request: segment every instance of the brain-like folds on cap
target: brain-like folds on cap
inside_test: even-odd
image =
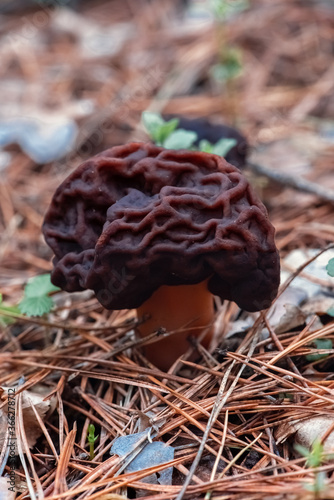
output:
[[[146,143],[134,143],[108,149],[82,164],[57,189],[45,218],[43,230],[47,242],[55,254],[52,282],[69,292],[92,289],[103,306],[109,309],[137,308],[162,285],[192,284],[208,280],[208,290],[224,299],[234,300],[240,307],[250,311],[263,309],[269,305],[276,294],[279,282],[279,261],[274,239],[274,229],[268,219],[266,210],[241,172],[218,156],[200,152],[167,150]]]

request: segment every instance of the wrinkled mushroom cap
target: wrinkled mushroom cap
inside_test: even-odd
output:
[[[144,143],[132,143],[108,149],[79,166],[57,189],[45,218],[43,229],[46,241],[55,253],[52,283],[70,292],[92,288],[103,307],[110,309],[137,308],[162,285],[175,285],[194,284],[208,279],[208,290],[223,299],[233,300],[242,308],[249,311],[261,310],[269,306],[276,295],[279,282],[279,259],[274,240],[274,229],[268,219],[267,212],[242,173],[219,156],[183,150],[169,150]]]

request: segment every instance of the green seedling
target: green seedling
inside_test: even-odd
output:
[[[55,304],[49,294],[59,291],[60,289],[52,284],[50,278],[50,273],[33,277],[24,288],[24,295],[18,306],[7,306],[2,303],[2,296],[0,293],[0,326],[6,326],[13,323],[23,315],[30,317],[37,316],[41,316],[49,312]]]
[[[20,311],[18,307],[16,306],[9,306],[3,305],[3,301],[2,294],[0,294],[0,326],[4,327],[15,322],[15,315],[19,315]]]
[[[229,0],[209,0],[209,7],[214,16],[217,21],[225,21],[229,18],[241,12],[249,7],[249,2],[246,0],[235,0],[232,2]]]
[[[325,461],[333,459],[333,455],[324,452],[324,446],[320,439],[316,439],[313,443],[310,449],[307,448],[297,443],[294,446],[297,452],[301,455],[306,458],[306,466],[310,468],[317,468],[323,465]],[[316,495],[315,499],[322,492],[326,489],[326,476],[325,472],[321,471],[317,472],[316,470],[313,484],[305,484],[305,489],[312,492]]]
[[[168,149],[190,149],[193,145],[197,138],[197,134],[194,132],[188,131],[181,129],[176,130],[180,121],[176,118],[166,121],[162,117],[159,113],[155,113],[146,111],[142,113],[142,122],[148,134],[154,143],[159,146],[162,146]]]
[[[95,443],[99,436],[100,435],[95,436],[95,426],[92,424],[91,423],[88,427],[88,429],[87,440],[89,444],[89,448],[90,460],[93,460],[95,456]]]
[[[201,140],[199,144],[199,150],[205,152],[215,154],[223,157],[235,146],[237,142],[236,139],[231,138],[231,139],[226,138],[220,140],[215,144],[211,144],[209,141],[205,140]]]
[[[220,54],[218,63],[212,66],[211,71],[212,76],[216,81],[220,83],[224,83],[234,79],[241,75],[243,66],[242,63],[242,53],[239,48],[233,47],[225,48],[224,47],[224,51]]]
[[[142,122],[149,136],[156,145],[165,147],[167,149],[187,149],[196,150],[216,154],[220,156],[225,156],[233,146],[234,147],[237,141],[234,139],[228,138],[224,138],[213,144],[206,140],[201,140],[198,147],[194,146],[198,138],[196,132],[177,128],[179,121],[177,118],[167,121],[165,121],[159,113],[155,113],[146,111],[142,115]]]
[[[324,447],[320,439],[316,439],[313,443],[310,449],[299,444],[300,443],[295,443],[294,447],[299,454],[306,458],[306,466],[313,468],[321,466],[324,461],[326,457],[324,451]]]

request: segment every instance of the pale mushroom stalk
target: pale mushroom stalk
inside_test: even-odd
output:
[[[162,286],[147,300],[137,309],[138,320],[144,320],[137,329],[141,337],[145,337],[156,331],[178,332],[176,337],[172,334],[165,338],[158,337],[158,341],[145,346],[145,355],[158,367],[163,370],[168,370],[173,363],[190,348],[189,337],[201,337],[201,344],[208,349],[213,333],[214,308],[213,295],[207,290],[207,281],[192,285],[168,286]]]

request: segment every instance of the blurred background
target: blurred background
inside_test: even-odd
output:
[[[41,236],[41,225],[46,208],[56,187],[81,162],[103,149],[132,140],[147,140],[141,125],[141,112],[148,110],[191,118],[201,118],[235,127],[246,137],[249,145],[249,162],[263,166],[266,170],[260,176],[251,169],[245,169],[268,208],[277,231],[277,242],[282,253],[299,246],[317,247],[334,241],[333,204],[314,194],[306,194],[271,179],[270,172],[285,174],[299,180],[304,178],[331,193],[334,188],[334,57],[334,0],[158,0],[48,0],[1,0],[0,7],[0,268],[2,293],[14,294],[31,275],[51,270],[50,253]]]

